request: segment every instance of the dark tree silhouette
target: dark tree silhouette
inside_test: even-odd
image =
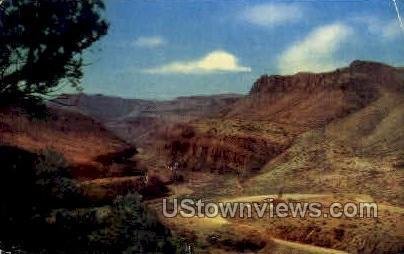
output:
[[[82,52],[107,33],[108,25],[102,15],[105,7],[102,0],[5,0],[0,2],[0,104],[6,105],[12,103],[23,101],[39,101],[62,85],[70,85],[78,90],[80,86],[79,82],[82,77]]]

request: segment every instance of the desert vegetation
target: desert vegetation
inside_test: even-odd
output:
[[[94,206],[93,201],[85,198],[81,185],[69,175],[69,165],[62,155],[50,149],[44,150],[36,154],[17,148],[3,145],[1,149],[1,160],[3,164],[1,174],[1,195],[2,199],[1,222],[2,228],[1,239],[3,250],[20,250],[30,253],[48,253],[95,252],[112,253],[121,252],[125,253],[156,252],[172,253],[176,251],[177,245],[169,230],[158,221],[156,216],[143,205],[141,195],[137,193],[129,193],[121,196],[117,194],[112,201]]]
[[[80,91],[84,65],[83,52],[108,33],[109,24],[105,17],[105,3],[100,0],[66,1],[0,0],[0,251],[28,253],[356,253],[402,253],[404,249],[403,193],[404,137],[404,69],[376,62],[356,60],[346,67],[323,73],[300,72],[293,75],[261,75],[253,84],[247,95],[230,94],[182,97],[165,101],[131,99],[85,94],[59,94],[58,89],[67,86]],[[260,218],[255,214],[251,217],[197,217],[177,216],[166,219],[162,214],[162,198],[190,199],[214,202],[253,202],[261,205],[269,199],[284,203],[317,202],[325,209],[333,202],[377,202],[378,218],[353,218],[346,216],[339,218]]]
[[[105,6],[102,0],[70,1],[55,1],[7,0],[0,2],[0,90],[1,138],[0,142],[1,172],[0,250],[5,251],[29,253],[104,253],[175,252],[178,247],[170,233],[142,203],[142,197],[137,191],[146,190],[156,196],[164,192],[164,187],[155,176],[147,185],[141,180],[143,175],[129,159],[136,153],[136,149],[107,132],[104,127],[92,119],[76,113],[50,107],[45,104],[55,96],[59,88],[67,85],[79,91],[82,76],[83,52],[108,32],[108,24],[103,15]],[[96,185],[84,182],[112,176],[119,178],[102,185],[96,180]],[[52,102],[63,107],[63,103]]]

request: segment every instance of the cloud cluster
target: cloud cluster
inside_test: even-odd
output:
[[[329,71],[346,64],[339,59],[338,54],[343,45],[353,34],[354,29],[359,30],[358,25],[362,25],[366,26],[366,32],[385,42],[388,42],[398,38],[401,34],[400,27],[396,20],[383,20],[379,18],[362,16],[358,17],[349,18],[343,23],[324,24],[314,28],[302,39],[295,41],[284,50],[277,58],[277,68],[280,74],[291,74],[304,71],[315,72]],[[228,72],[251,72],[250,67],[240,65],[237,57],[223,50],[215,50],[200,58],[187,61],[175,61],[148,69],[142,71],[151,74],[204,74]],[[301,5],[294,3],[278,3],[271,3],[252,5],[240,12],[238,18],[240,18],[248,23],[269,28],[282,25],[300,22],[307,16],[306,10]],[[149,37],[139,37],[133,43],[136,47],[151,48],[156,48],[166,44],[165,39],[159,36],[151,36]]]
[[[342,64],[335,58],[335,54],[343,43],[347,40],[352,33],[351,28],[342,24],[336,23],[317,27],[312,31],[302,40],[297,42],[285,50],[280,56],[278,60],[278,70],[283,74],[291,74],[303,71],[317,72],[328,71],[334,69]]]
[[[355,17],[352,21],[357,24],[362,24],[366,26],[368,30],[369,33],[376,37],[386,40],[393,40],[397,38],[401,35],[403,31],[400,29],[400,25],[396,19],[386,20],[382,20],[378,18],[371,16],[358,16],[360,17]]]
[[[295,4],[275,3],[266,4],[256,5],[246,9],[241,15],[241,18],[252,24],[263,26],[274,26],[283,24],[288,23],[297,22],[303,18],[303,10],[301,6]]]
[[[400,29],[400,24],[395,20],[391,20],[390,22],[386,22],[383,27],[383,24],[382,26],[381,33],[384,39],[385,38],[391,40],[398,38],[401,35],[403,35],[403,30]]]
[[[143,37],[138,37],[133,43],[133,45],[137,47],[150,48],[154,48],[162,46],[166,44],[166,40],[160,36],[151,36],[147,37],[145,36],[141,36]]]
[[[191,74],[203,74],[223,72],[250,72],[252,68],[248,67],[239,65],[237,57],[225,51],[219,50],[210,53],[206,55],[199,59],[188,61],[177,61],[153,68],[147,69],[143,71],[151,74],[168,74],[172,73]]]

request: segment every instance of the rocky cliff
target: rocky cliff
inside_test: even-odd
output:
[[[350,66],[327,73],[299,73],[289,76],[272,76],[264,75],[255,82],[249,94],[235,103],[230,111],[224,117],[218,118],[200,119],[190,123],[175,135],[170,137],[168,148],[173,159],[181,158],[185,167],[202,170],[216,170],[245,171],[258,170],[264,165],[291,146],[296,138],[301,134],[308,131],[323,128],[332,122],[342,119],[359,111],[374,103],[387,94],[403,94],[404,88],[403,73],[401,69],[374,62],[354,61]],[[189,131],[192,130],[193,135],[183,135]]]

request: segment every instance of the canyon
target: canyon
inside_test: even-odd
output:
[[[72,173],[85,189],[89,198],[100,202],[132,190],[138,191],[145,197],[147,206],[159,213],[163,196],[200,198],[206,200],[221,200],[234,199],[263,201],[265,196],[274,195],[289,202],[316,201],[327,205],[332,201],[373,201],[379,204],[380,217],[375,219],[308,219],[300,220],[289,218],[268,221],[219,218],[209,219],[159,218],[170,230],[193,243],[198,252],[217,253],[252,252],[271,253],[336,253],[345,251],[351,253],[373,253],[383,251],[398,253],[404,250],[403,237],[404,177],[403,173],[404,145],[404,69],[374,62],[354,61],[349,66],[325,73],[298,73],[290,76],[264,75],[258,78],[247,95],[232,94],[183,97],[168,101],[155,101],[82,94],[65,94],[47,103],[52,116],[46,121],[31,120],[18,111],[10,109],[1,113],[0,132],[2,143],[34,151],[50,147],[64,155],[72,165]],[[170,169],[175,163],[182,181],[173,181],[173,173]],[[143,182],[145,175],[153,179],[152,184]],[[237,249],[244,244],[252,249]]]

